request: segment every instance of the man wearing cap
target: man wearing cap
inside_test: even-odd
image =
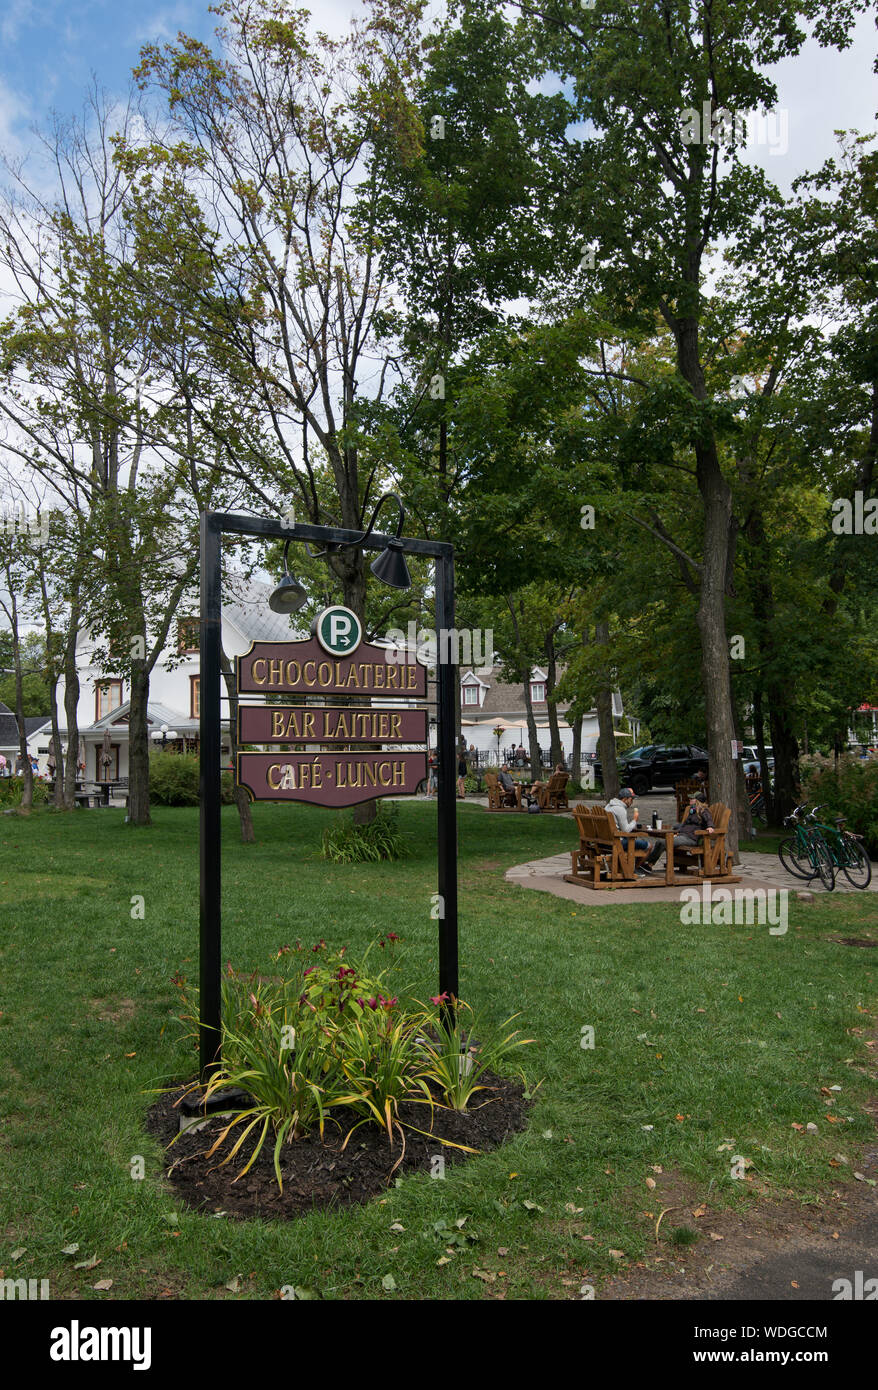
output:
[[[619,790],[618,796],[613,798],[606,804],[605,809],[614,817],[620,831],[627,832],[636,829],[639,813],[639,809],[633,804],[635,799],[634,792],[630,787],[624,787]],[[637,836],[634,841],[635,849],[644,850],[649,848],[648,838]],[[628,849],[628,839],[627,834],[623,841],[624,848]]]

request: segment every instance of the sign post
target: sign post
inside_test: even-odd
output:
[[[412,795],[426,774],[426,753],[401,750],[426,741],[426,711],[400,707],[378,708],[367,701],[422,698],[426,695],[426,668],[400,654],[362,641],[362,623],[351,610],[336,604],[318,615],[313,637],[303,642],[255,643],[236,663],[238,693],[348,696],[354,703],[318,708],[312,705],[255,705],[239,707],[238,743],[293,745],[295,751],[238,754],[237,779],[254,800],[297,800],[325,806],[347,806],[386,795]],[[391,538],[396,549],[435,560],[436,628],[449,634],[454,628],[454,549],[449,543],[390,537],[308,525],[286,526],[279,520],[205,511],[201,516],[200,909],[200,1069],[205,1079],[219,1061],[221,1045],[221,663],[221,545],[223,534],[386,549]],[[440,643],[437,668],[437,740],[439,752],[438,827],[439,993],[458,996],[456,787],[454,738],[457,667],[441,659],[450,655],[451,642]]]

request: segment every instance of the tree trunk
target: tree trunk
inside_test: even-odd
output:
[[[612,691],[609,670],[608,654],[609,642],[609,625],[607,620],[596,623],[595,641],[600,649],[599,681],[596,696],[596,709],[598,717],[598,751],[602,772],[602,784],[607,800],[618,795],[620,785],[616,754],[612,707]]]
[[[563,761],[563,748],[561,739],[557,709],[552,697],[557,683],[557,666],[554,643],[554,634],[550,632],[546,640],[547,671],[546,694],[548,720],[550,732],[550,761],[553,768]]]
[[[571,767],[571,778],[581,785],[582,771],[582,712],[572,705],[568,710],[567,715],[568,724],[570,725],[572,734]]]
[[[224,647],[220,647],[220,659],[229,702],[229,728],[231,757],[233,768],[237,768],[237,728],[239,703],[233,666],[226,653]],[[255,838],[250,799],[245,789],[238,784],[235,776],[235,799],[239,815],[242,843],[255,843]]]
[[[80,693],[80,684],[76,659],[79,616],[78,605],[71,609],[70,628],[64,654],[65,695],[64,700],[67,735],[67,757],[64,772],[63,804],[65,809],[71,810],[75,808],[75,799],[78,762],[79,731],[78,726],[78,705]]]
[[[23,786],[21,808],[22,814],[29,814],[33,804],[34,781],[32,768],[27,748],[27,738],[25,720],[23,709],[23,689],[17,601],[14,588],[14,582],[7,567],[6,575],[11,605],[11,630],[15,678],[15,712],[18,729],[20,756],[23,764],[22,769]]]
[[[738,815],[738,840],[745,843],[753,837],[752,815],[750,809],[749,797],[747,792],[743,758],[739,757],[734,760],[735,768]],[[743,733],[737,701],[733,693],[732,700],[732,709],[736,741],[743,742]]]
[[[523,687],[528,733],[532,780],[539,778],[541,774],[542,764],[537,727],[532,704],[530,681],[531,672],[529,668],[522,673]]]
[[[151,825],[149,793],[149,740],[147,715],[149,692],[149,677],[143,660],[133,660],[131,666],[131,691],[129,711],[129,800],[128,821],[132,826],[143,827]]]

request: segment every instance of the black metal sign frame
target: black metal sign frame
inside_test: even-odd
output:
[[[452,544],[372,534],[362,541],[360,532],[308,525],[284,526],[277,519],[218,512],[202,512],[200,522],[201,597],[200,604],[200,1006],[199,1040],[201,1076],[206,1077],[219,1062],[221,1046],[221,788],[222,764],[221,707],[222,535],[361,546],[368,550],[384,550],[391,539],[406,553],[435,560],[436,630],[450,632],[454,629],[454,554]],[[437,677],[438,818],[439,992],[458,997],[458,923],[455,714],[458,685],[456,665],[443,663],[440,643]]]

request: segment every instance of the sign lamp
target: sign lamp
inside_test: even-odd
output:
[[[401,539],[406,514],[397,494],[389,493],[378,499],[367,527],[354,541],[341,542],[329,540],[324,550],[313,553],[306,542],[305,547],[311,558],[322,558],[332,550],[338,550],[360,544],[368,539],[372,533],[377,515],[384,501],[391,499],[397,503],[399,511],[395,535],[370,567],[373,574],[384,584],[399,589],[407,589],[412,586]],[[281,613],[291,613],[297,611],[306,601],[307,595],[302,585],[291,576],[288,569],[289,539],[285,545],[283,555],[284,575],[269,599],[269,605],[272,610]]]
[[[302,584],[293,577],[289,571],[288,560],[288,555],[290,540],[285,543],[283,554],[284,573],[278,585],[269,598],[269,607],[274,611],[280,614],[290,614],[300,609],[307,600],[308,595]]]

